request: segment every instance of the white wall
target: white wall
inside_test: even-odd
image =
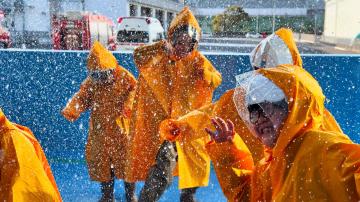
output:
[[[359,13],[360,5],[360,0],[326,0],[325,11],[324,38],[324,40],[331,43],[335,43],[345,45],[351,45],[351,42],[356,35],[360,32],[360,11]]]
[[[49,8],[49,4],[47,0],[27,0],[23,3],[25,3],[25,31],[35,31],[48,32],[50,29],[50,23]]]
[[[128,16],[129,11],[128,10],[129,5],[127,0],[87,0],[89,1],[85,1],[85,10],[97,12],[106,16],[112,19],[115,23],[118,17],[121,16]]]
[[[82,4],[80,0],[75,0],[77,1],[71,0],[64,0],[61,2],[61,6],[62,10],[61,12],[72,11],[81,11],[82,9]]]

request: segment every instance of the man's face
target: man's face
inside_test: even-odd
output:
[[[172,45],[174,49],[174,53],[176,57],[182,58],[186,56],[193,51],[194,47],[197,42],[187,34],[185,33],[182,34],[176,37],[176,39],[174,39]]]
[[[283,124],[285,119],[287,116],[287,110],[277,105],[270,103],[260,103],[262,104],[257,104],[249,106],[249,115],[251,127],[254,131],[257,138],[260,139],[263,144],[271,148],[274,147],[278,138],[280,129]]]

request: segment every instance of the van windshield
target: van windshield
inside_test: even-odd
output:
[[[121,43],[148,43],[149,41],[149,36],[148,32],[144,31],[132,31],[120,30],[117,34],[117,41]]]

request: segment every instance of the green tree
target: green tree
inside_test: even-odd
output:
[[[245,33],[249,31],[250,29],[249,25],[250,23],[250,18],[248,14],[241,7],[237,6],[229,6],[223,13],[215,16],[212,21],[212,26],[213,32],[217,35],[240,35]]]

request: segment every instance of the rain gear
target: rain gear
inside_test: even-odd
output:
[[[267,152],[264,153],[264,148],[260,141],[254,137],[239,116],[233,101],[234,89],[231,89],[222,95],[218,101],[214,103],[192,112],[177,119],[166,120],[161,123],[160,135],[166,140],[173,141],[180,139],[195,140],[200,137],[209,136],[204,130],[205,127],[211,128],[213,127],[210,120],[212,117],[217,116],[225,120],[229,119],[234,123],[236,133],[242,138],[236,138],[232,143],[228,143],[215,144],[210,142],[206,147],[214,166],[217,177],[224,193],[229,201],[234,201],[238,198],[239,190],[248,188],[246,184],[249,180],[250,172],[251,174],[252,163],[244,164],[238,164],[239,159],[231,157],[223,154],[233,154],[233,156],[244,156],[249,150],[255,163],[260,161],[264,156],[268,156]],[[276,66],[283,62],[302,68],[302,60],[290,29],[281,28],[260,43],[250,55],[250,61],[252,66],[261,67],[272,67],[265,61],[271,58],[280,58],[272,60],[272,65]],[[325,109],[324,114],[324,119],[323,123],[324,127],[331,131],[343,132],[329,111]],[[170,123],[177,125],[180,129],[180,134],[176,137],[170,134],[169,127]],[[249,156],[247,156],[244,161],[248,163]],[[288,56],[281,58],[285,52]],[[239,170],[233,173],[233,169]],[[282,47],[278,49],[274,46]],[[247,195],[244,191],[242,194]]]
[[[189,142],[209,136],[204,129],[207,127],[212,129],[211,118],[216,116],[233,122],[235,127],[235,132],[239,135],[235,135],[233,141],[217,144],[213,142],[209,141],[206,145],[207,154],[209,155],[214,167],[218,179],[223,192],[226,197],[230,202],[237,198],[240,190],[247,189],[253,167],[253,161],[256,162],[263,158],[263,152],[264,148],[261,143],[250,132],[247,127],[238,115],[236,108],[233,102],[233,96],[234,90],[232,89],[223,94],[218,101],[191,112],[177,119],[169,119],[162,122],[160,126],[160,134],[162,138],[170,141]],[[172,125],[176,125],[180,130],[178,136],[173,136],[171,133]],[[227,154],[225,159],[223,154]]]
[[[324,101],[325,97],[322,92],[321,88],[315,79],[307,72],[303,69],[290,65],[281,65],[275,68],[261,69],[254,74],[260,74],[269,79],[282,90],[288,101],[288,114],[280,131],[278,138],[274,147],[266,150],[267,156],[256,165],[253,173],[251,183],[251,201],[310,201],[314,200],[325,201],[358,201],[360,198],[360,146],[354,143],[345,135],[339,132],[333,131],[324,125],[324,111],[325,113]],[[242,95],[246,94],[246,89],[242,88],[245,92],[238,95]],[[241,107],[237,105],[240,115]],[[244,104],[246,98],[242,98]],[[244,121],[248,117],[242,117]],[[233,99],[240,99],[238,96]]]
[[[128,137],[125,131],[128,129],[129,110],[131,110],[131,105],[136,84],[136,79],[125,69],[117,64],[115,57],[100,44],[101,43],[95,42],[89,54],[87,67],[89,72],[100,71],[113,70],[111,82],[103,83],[97,83],[90,75],[85,79],[81,85],[79,90],[68,103],[62,112],[65,118],[71,121],[75,121],[81,114],[87,110],[91,111],[88,140],[86,147],[86,157],[89,173],[92,180],[103,182],[107,182],[111,180],[111,169],[112,167],[117,178],[124,178],[124,172],[126,161],[126,152]]]
[[[0,108],[0,201],[18,202],[27,201],[41,202],[46,201],[62,201],[60,194],[45,155],[39,143],[31,131],[26,127],[10,122],[5,116],[2,110]]]
[[[150,166],[154,164],[156,155],[162,142],[158,132],[161,121],[170,118],[177,118],[193,110],[211,103],[214,90],[221,84],[221,75],[203,55],[195,49],[186,57],[177,60],[173,58],[168,51],[165,41],[161,41],[151,45],[142,47],[135,49],[134,58],[136,65],[139,70],[139,81],[134,104],[134,112],[132,116],[132,121],[130,129],[131,143],[131,148],[129,154],[129,159],[127,181],[132,182],[144,180],[146,179]],[[178,161],[179,187],[180,189],[207,185],[210,168],[210,161],[205,149],[205,144],[208,140],[207,137],[191,142],[176,142],[178,157]],[[169,37],[171,37],[176,28],[185,24],[189,24],[193,27],[200,33],[200,28],[195,18],[187,7],[173,20],[169,28]]]

